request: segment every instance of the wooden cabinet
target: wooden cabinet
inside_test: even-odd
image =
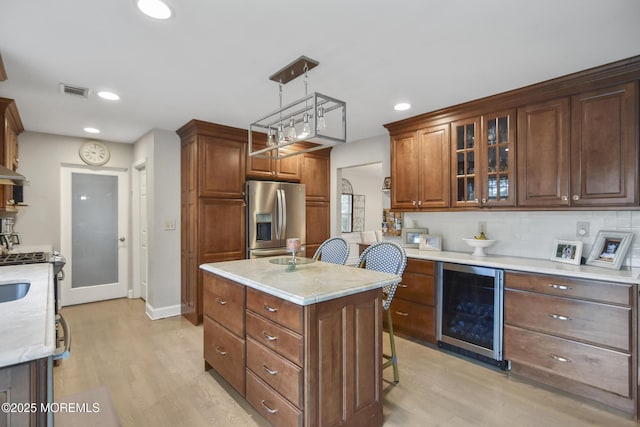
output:
[[[266,158],[262,158],[253,156],[247,156],[247,169],[246,174],[247,178],[252,178],[283,181],[299,181],[301,177],[301,162],[299,154],[294,156],[278,160]],[[266,147],[266,143],[261,144],[258,137],[254,137],[253,144],[256,150]],[[285,147],[280,149],[281,154],[286,154],[292,152],[292,148]]]
[[[245,258],[246,245],[245,236],[245,214],[244,189],[247,134],[245,130],[195,120],[191,120],[177,131],[181,140],[181,313],[194,324],[200,324],[203,318],[202,297],[202,273],[198,268],[201,263]]]
[[[505,272],[504,317],[504,356],[511,364],[512,372],[597,401],[636,415],[637,383],[637,326],[637,316],[636,297],[633,285],[512,272]]]
[[[395,334],[409,338],[436,344],[436,318],[435,281],[434,277],[435,261],[408,258],[406,267],[390,308]]]
[[[570,169],[570,101],[568,97],[525,106],[518,109],[517,163],[518,169],[517,183],[518,187],[518,206],[528,207],[551,206],[565,207],[570,205],[570,191],[569,187]]]
[[[205,273],[205,311],[204,334],[205,369],[213,368],[241,394],[270,423],[275,426],[361,425],[373,426],[382,425],[382,374],[380,361],[382,357],[382,303],[380,291],[376,289],[311,305],[301,306],[263,292],[209,273]]]
[[[391,208],[396,209],[405,209],[440,208],[449,206],[450,181],[449,162],[449,126],[447,124],[427,128],[394,136],[391,140],[391,169],[392,175]]]
[[[486,114],[481,116],[457,121],[451,124],[453,136],[451,145],[452,155],[452,169],[456,172],[452,177],[452,185],[454,197],[452,207],[469,207],[515,206],[515,113],[512,109],[499,112]]]
[[[300,183],[305,184],[306,204],[306,240],[305,255],[310,258],[322,243],[330,237],[330,153],[331,149],[318,150],[301,155],[301,178]]]
[[[572,97],[571,198],[572,205],[593,207],[606,206],[634,206],[638,204],[638,97],[637,82],[634,82],[583,93]]]
[[[639,107],[640,56],[518,89],[384,125],[390,132],[392,195],[392,209],[407,211],[426,206],[421,188],[429,188],[433,196],[439,194],[438,180],[433,177],[424,182],[420,171],[426,168],[439,175],[438,163],[446,159],[434,152],[424,159],[419,142],[421,130],[450,126],[450,170],[451,190],[448,204],[437,198],[431,209],[445,210],[493,207],[507,210],[595,208],[630,209],[639,207],[640,112]]]
[[[18,136],[24,129],[14,100],[0,97],[0,160],[2,164],[11,170],[16,171],[19,165],[18,150]],[[0,211],[13,212],[17,211],[13,201],[13,185],[0,185]]]
[[[38,409],[48,403],[48,387],[53,387],[53,384],[47,384],[49,364],[48,357],[27,362],[2,368],[0,368],[0,403],[4,409],[0,413],[0,426],[40,426],[44,427],[53,425],[53,414]],[[11,406],[5,409],[5,404]]]

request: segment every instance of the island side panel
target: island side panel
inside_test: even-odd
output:
[[[382,426],[382,383],[381,376],[382,354],[382,303],[380,289],[365,292],[324,302],[305,307],[305,335],[306,339],[305,360],[306,371],[305,390],[305,425],[309,427],[316,426]]]

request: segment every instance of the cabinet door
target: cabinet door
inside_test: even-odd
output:
[[[198,224],[198,242],[200,254],[200,263],[244,259],[246,254],[245,227],[245,204],[243,199],[231,200],[209,198],[211,199],[200,199],[199,203]]]
[[[636,183],[638,178],[638,99],[636,82],[582,94],[572,97],[572,131],[571,162],[572,170],[571,193],[571,203],[575,206],[632,206],[638,203],[638,187]]]
[[[275,163],[276,174],[277,178],[281,180],[294,181],[299,181],[301,176],[301,155],[294,155],[294,156],[274,161]],[[282,154],[294,152],[296,150],[286,147],[281,150]]]
[[[450,171],[449,167],[450,149],[449,124],[438,126],[418,131],[419,150],[419,167],[420,189],[419,194],[418,207],[425,208],[448,207],[450,198]]]
[[[518,109],[517,154],[517,164],[518,206],[569,206],[570,148],[570,123],[569,98],[563,98],[555,100],[527,106]]]
[[[275,160],[271,159],[252,156],[248,156],[246,176],[254,178],[271,179],[275,179],[291,181],[296,181],[300,180],[301,171],[300,160],[300,156],[294,156],[279,160]],[[266,147],[265,143],[259,141],[253,140],[254,151]],[[295,151],[289,147],[284,147],[279,150],[281,154],[286,154]],[[267,156],[269,153],[265,153]]]
[[[209,136],[198,136],[199,142],[198,153],[198,159],[200,163],[199,186],[199,196],[206,197],[237,198],[242,198],[244,193],[246,150],[246,143]]]
[[[307,202],[306,207],[306,256],[311,258],[322,242],[323,242],[330,237],[330,207],[329,203],[323,202]]]
[[[420,158],[419,155],[419,145],[417,141],[415,132],[411,132],[394,136],[391,139],[391,177],[392,175],[391,206],[394,209],[405,209],[416,208],[418,202]]]
[[[275,170],[272,164],[272,159],[253,156],[247,156],[247,168],[246,175],[249,177],[260,178],[273,179],[275,175]],[[260,143],[254,135],[252,144],[254,145],[253,150],[258,150],[266,147],[266,143]],[[269,153],[263,153],[266,155]]]
[[[479,165],[478,161],[479,126],[480,118],[471,118],[469,119],[453,122],[451,126],[453,140],[451,145],[452,153],[451,163],[452,173],[451,172],[452,179],[451,183],[452,187],[452,207],[476,207],[480,206],[480,182],[477,173]]]
[[[508,110],[490,114],[483,115],[483,121],[482,154],[480,160],[479,175],[482,183],[481,206],[515,206],[515,110]]]
[[[303,155],[301,169],[301,183],[305,185],[306,201],[323,202],[330,202],[330,160],[329,153],[327,150],[326,154],[322,154],[308,153]]]

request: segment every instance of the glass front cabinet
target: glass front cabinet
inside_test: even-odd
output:
[[[454,172],[452,182],[453,198],[453,207],[460,207],[515,206],[515,141],[514,110],[509,110],[458,121],[452,123],[452,155],[453,163],[452,167]]]

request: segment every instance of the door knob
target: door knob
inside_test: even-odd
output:
[[[125,237],[120,237],[119,240],[121,242],[125,242]]]

